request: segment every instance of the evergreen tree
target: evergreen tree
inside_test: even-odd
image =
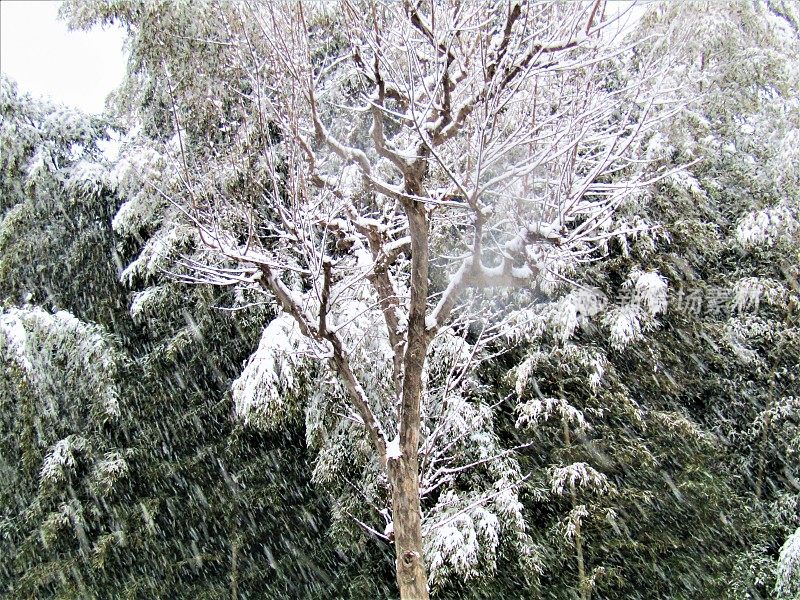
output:
[[[97,141],[106,137],[106,121],[20,95],[12,82],[3,79],[2,151],[4,215],[0,236],[3,251],[1,284],[6,306],[2,316],[3,381],[1,394],[3,423],[2,472],[3,588],[13,597],[163,597],[168,596],[247,597],[272,588],[277,596],[291,589],[296,596],[325,597],[336,583],[335,566],[342,563],[331,548],[320,548],[306,530],[324,526],[324,500],[307,487],[309,473],[301,460],[302,443],[291,430],[278,437],[243,431],[232,419],[227,389],[247,354],[266,313],[225,312],[214,308],[233,300],[206,288],[186,289],[163,277],[159,304],[145,302],[134,293],[128,315],[128,291],[118,280],[120,266],[135,249],[144,229],[133,234],[112,220],[118,209],[117,192],[125,189],[128,164],[106,165]],[[130,271],[122,273],[126,283],[137,285]],[[307,559],[314,549],[319,559]]]
[[[113,510],[119,487],[129,473],[131,453],[123,434],[125,353],[104,328],[73,315],[114,323],[121,303],[111,251],[108,217],[117,209],[104,176],[99,141],[106,137],[106,122],[62,107],[51,106],[18,93],[15,85],[4,77],[0,81],[2,124],[0,131],[2,205],[3,217],[0,227],[0,288],[4,306],[0,315],[0,349],[4,365],[0,394],[3,433],[0,457],[4,482],[0,506],[4,546],[2,564],[3,587],[13,597],[39,596],[60,588],[65,597],[82,595],[93,584],[92,565],[105,541],[119,534]]]
[[[581,596],[692,598],[771,597],[777,549],[798,522],[792,443],[796,438],[798,380],[797,277],[797,169],[783,167],[797,164],[797,98],[796,34],[763,3],[699,3],[657,6],[642,20],[642,34],[672,35],[670,46],[694,85],[685,91],[698,99],[648,141],[647,154],[667,165],[701,159],[686,172],[666,179],[622,211],[621,217],[647,223],[647,233],[610,240],[607,259],[573,275],[582,289],[563,288],[561,299],[533,317],[541,323],[532,351],[515,367],[518,425],[533,426],[537,441],[552,449],[532,460],[539,470],[540,489],[566,498],[561,512],[534,501],[546,540],[563,531],[564,546],[548,568]]]

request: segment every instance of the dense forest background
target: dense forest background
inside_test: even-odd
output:
[[[186,152],[213,172],[217,157],[200,149],[228,143],[230,85],[236,78],[199,39],[225,41],[225,28],[209,19],[202,3],[97,1],[68,1],[63,14],[76,28],[114,21],[129,31],[130,75],[102,116],[87,115],[21,94],[8,78],[0,80],[0,424],[0,591],[9,598],[388,598],[396,596],[393,547],[358,524],[374,522],[360,460],[347,437],[321,441],[314,391],[301,381],[286,387],[291,406],[278,427],[241,417],[230,390],[277,310],[248,289],[182,283],[187,257],[203,254],[180,213],[153,190],[175,184],[167,149],[173,141],[173,86],[179,86],[193,120],[186,127]],[[428,545],[433,596],[441,598],[799,599],[800,589],[800,10],[792,0],[663,2],[650,8],[628,38],[641,40],[620,58],[620,70],[637,69],[637,55],[654,34],[671,37],[672,73],[690,100],[646,140],[647,159],[661,165],[689,167],[657,182],[620,208],[620,217],[641,226],[610,241],[606,258],[576,267],[570,278],[603,290],[613,309],[580,314],[569,286],[553,289],[551,300],[532,309],[542,326],[523,336],[499,338],[475,375],[480,393],[465,418],[490,423],[493,444],[514,449],[511,470],[527,476],[508,506],[456,520]],[[476,470],[463,492],[487,486],[493,474]]]

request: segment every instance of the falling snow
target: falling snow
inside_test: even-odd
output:
[[[792,0],[652,2],[418,3],[149,3],[66,0],[61,13],[72,27],[121,26],[128,37],[129,73],[103,114],[92,115],[24,94],[3,74],[0,83],[0,596],[12,598],[410,598],[409,580],[435,598],[800,599],[800,253],[800,11]]]

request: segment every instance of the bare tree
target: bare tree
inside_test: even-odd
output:
[[[181,204],[216,261],[192,262],[191,281],[260,288],[272,297],[303,337],[302,350],[336,375],[346,391],[350,419],[362,427],[389,488],[391,526],[401,598],[428,598],[421,498],[477,463],[456,464],[449,455],[454,445],[441,434],[451,413],[427,410],[426,362],[437,336],[477,330],[468,357],[448,374],[450,386],[469,369],[488,339],[511,326],[499,302],[485,301],[509,288],[525,302],[535,302],[543,286],[564,277],[567,266],[601,258],[604,240],[626,232],[614,213],[624,200],[660,175],[643,168],[639,144],[671,110],[670,91],[657,88],[664,75],[657,43],[636,57],[638,67],[621,74],[620,66],[632,51],[614,40],[605,2],[363,2],[344,0],[333,5],[273,2],[236,4],[223,15],[235,68],[246,78],[238,93],[247,115],[229,159],[253,163],[267,176],[259,181],[258,202],[246,201],[198,182],[180,144],[187,204]],[[384,345],[386,386],[365,385],[354,362],[355,322],[369,323],[367,334]],[[431,414],[435,422],[423,425],[423,414]],[[186,125],[175,111],[178,131]]]

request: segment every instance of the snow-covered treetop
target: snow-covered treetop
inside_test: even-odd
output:
[[[3,118],[0,128],[0,172],[5,174],[3,188],[16,180],[19,173],[27,173],[26,188],[35,185],[37,173],[46,169],[54,170],[62,165],[83,160],[82,170],[88,169],[89,160],[98,160],[100,152],[96,145],[97,140],[106,137],[107,122],[100,117],[87,115],[69,107],[54,105],[19,92],[15,83],[4,75],[0,79],[0,114]],[[3,198],[2,208],[6,208],[15,198],[11,196]]]

